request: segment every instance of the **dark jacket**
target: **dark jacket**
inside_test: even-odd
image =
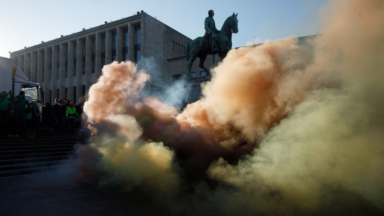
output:
[[[59,117],[61,116],[61,105],[56,103],[56,104],[53,105],[53,109],[55,114],[55,116],[59,121]]]
[[[67,107],[65,104],[64,106],[60,106],[60,115],[62,116],[66,116],[66,113]]]
[[[83,112],[83,109],[84,103],[79,103],[79,104],[75,106],[77,112],[79,116],[81,116]]]
[[[19,107],[18,103],[14,103],[12,102],[8,104],[8,110],[9,120],[11,120],[18,121],[19,119],[20,114]]]
[[[55,117],[56,117],[54,108],[49,104],[50,105],[46,105],[43,109],[43,114],[42,112],[43,117],[43,121],[45,125],[49,126],[53,126],[55,123]]]
[[[26,108],[24,112],[25,112],[26,116],[26,127],[30,129],[36,129],[38,124],[37,125],[39,118],[39,111],[35,108]],[[27,117],[30,116],[30,118]]]

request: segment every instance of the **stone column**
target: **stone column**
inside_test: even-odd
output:
[[[18,66],[24,73],[24,54],[22,54],[18,56]]]
[[[97,33],[96,36],[96,71],[95,69],[96,77],[97,80],[100,75],[101,75],[101,71],[103,67],[101,60],[102,45],[101,36],[102,36],[101,33]],[[89,87],[91,83],[87,83],[87,87]]]
[[[24,70],[25,70],[24,72],[28,78],[30,80],[31,80],[30,67],[30,59],[31,53],[27,53],[26,55],[25,53],[24,62]]]
[[[106,64],[110,64],[112,61],[112,34],[111,30],[107,30],[106,33]]]
[[[76,87],[77,93],[79,93],[79,85],[81,89],[81,86],[83,82],[83,76],[81,71],[82,63],[83,50],[82,48],[83,44],[81,40],[82,39],[77,39],[77,58],[76,56],[77,62],[77,66],[76,71],[77,69],[77,89]],[[78,96],[78,98],[80,98],[80,94],[77,94]]]
[[[50,89],[52,93],[52,97],[51,99],[52,103],[54,103],[54,99],[58,98],[57,97],[57,75],[59,72],[58,63],[59,63],[58,59],[59,51],[59,46],[52,46],[52,68],[51,75],[52,79],[51,83],[51,87]]]
[[[145,22],[146,18],[145,14],[141,14],[140,27],[141,31],[140,40],[140,54],[141,62],[144,63],[146,55],[146,46],[145,39],[146,39],[145,35],[147,34]],[[140,65],[145,65],[143,64],[142,64]]]
[[[72,88],[74,76],[77,76],[79,73],[78,67],[79,65],[79,51],[78,53],[79,45],[79,40],[77,39],[78,40],[68,42],[68,61],[69,65],[68,78],[68,85],[65,85],[66,88],[68,88],[68,98],[72,103],[73,101],[72,95],[73,96],[72,92]],[[76,57],[76,67],[74,63]],[[76,51],[75,49],[75,43],[77,46]]]
[[[87,86],[89,86],[91,85],[92,67],[92,38],[91,36],[87,36],[86,47],[85,46],[86,50],[85,60],[86,62],[86,72],[85,77],[86,75],[86,80]]]
[[[122,48],[123,42],[123,31],[121,27],[117,27],[116,29],[117,35],[117,58],[118,62],[124,61],[123,60],[123,46]]]
[[[128,27],[128,56],[129,60],[133,62],[134,60],[134,43],[135,45],[134,38],[134,27],[131,22],[130,24],[129,22]]]
[[[18,56],[14,57],[13,58],[13,66],[18,66]]]
[[[45,91],[48,90],[50,87],[50,82],[51,84],[50,78],[51,70],[50,66],[51,62],[51,47],[46,47],[44,50],[44,75],[43,73],[44,79],[44,84],[41,86],[43,86],[44,96],[44,102],[47,102],[49,97],[49,91]]]
[[[37,53],[38,51],[37,62],[37,81],[38,83],[42,83],[43,81],[43,65],[44,67],[43,63],[44,59],[43,58],[44,54],[44,50],[38,50]]]
[[[37,82],[37,63],[36,65],[37,58],[37,54],[36,52],[32,52],[31,55],[31,76],[30,80],[34,82]]]
[[[50,79],[49,81],[50,66],[49,68],[50,58],[50,56],[49,47],[45,47],[44,50],[44,62],[43,64],[44,70],[43,69],[44,73],[43,74],[44,84],[49,83]]]
[[[69,43],[61,43],[60,46],[60,69],[59,78],[57,81],[57,87],[60,91],[59,94],[59,98],[63,98],[65,95],[65,73],[67,73],[68,68],[66,64],[66,61],[68,61],[67,47],[65,46]]]

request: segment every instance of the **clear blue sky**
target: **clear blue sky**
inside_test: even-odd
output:
[[[187,0],[68,0],[64,1],[50,0],[0,0],[0,56],[9,57],[8,51],[14,51],[50,40],[66,35],[80,31],[84,28],[88,28],[100,25],[106,21],[112,21],[133,15],[137,11],[142,10],[166,24],[193,39],[204,34],[203,23],[209,9],[214,9],[217,28],[220,29],[225,19],[234,12],[238,13],[239,27],[239,33],[233,36],[233,47],[243,46],[248,42],[252,42],[255,36],[260,42],[269,39],[273,40],[291,36],[302,36],[314,34],[320,31],[318,11],[325,0]]]

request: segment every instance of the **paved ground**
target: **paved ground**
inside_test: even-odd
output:
[[[133,193],[128,194],[108,191],[98,189],[90,185],[77,183],[74,180],[62,179],[58,176],[51,178],[47,175],[34,175],[26,177],[16,177],[4,179],[0,179],[0,215],[21,216],[29,216],[33,215],[44,216],[67,216],[88,215],[92,216],[139,215],[169,215],[168,210],[158,204],[149,202],[146,198]]]

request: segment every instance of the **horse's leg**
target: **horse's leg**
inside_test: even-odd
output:
[[[188,63],[188,73],[187,78],[188,80],[192,78],[191,73],[191,69],[192,65],[195,60],[197,56],[196,55],[192,55]]]
[[[202,53],[199,57],[200,58],[200,62],[199,67],[203,69],[203,70],[207,72],[208,76],[211,76],[210,70],[204,66],[204,63],[206,59],[207,55],[206,53]]]

